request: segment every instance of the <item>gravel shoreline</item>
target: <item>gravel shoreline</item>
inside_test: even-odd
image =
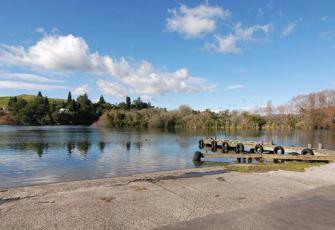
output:
[[[296,194],[324,186],[335,185],[335,163],[309,168],[304,172],[275,171],[264,173],[240,173],[234,172],[224,173],[222,167],[199,168],[174,171],[142,174],[130,176],[93,180],[69,182],[36,186],[14,188],[0,191],[0,229],[149,229],[209,215],[241,209],[248,209],[293,196]]]

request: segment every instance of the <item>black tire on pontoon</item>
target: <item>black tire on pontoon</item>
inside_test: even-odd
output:
[[[235,148],[236,153],[243,153],[244,151],[244,145],[242,143],[238,143]]]
[[[308,148],[305,149],[304,148],[301,152],[301,155],[314,155],[314,153],[312,149]]]
[[[194,154],[193,159],[193,161],[200,161],[202,160],[200,159],[204,157],[202,153],[200,151],[196,151]]]
[[[201,139],[199,141],[199,148],[202,149],[204,148],[204,141],[205,140]]]
[[[276,154],[285,154],[285,151],[283,147],[281,146],[276,146],[273,151],[275,155]]]
[[[214,152],[218,151],[217,150],[217,142],[213,140],[211,144],[211,150]]]
[[[264,149],[262,145],[261,144],[257,144],[255,147],[255,153],[262,154],[264,151]]]
[[[223,142],[222,145],[222,151],[223,153],[227,153],[229,150],[229,146],[228,142]]]
[[[285,154],[285,151],[283,147],[281,146],[276,146],[273,151],[275,155],[276,154],[281,155]],[[278,163],[283,163],[286,161],[283,159],[275,159],[275,161],[273,162]]]

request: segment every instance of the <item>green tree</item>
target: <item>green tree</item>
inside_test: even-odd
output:
[[[72,96],[70,91],[69,90],[67,100],[67,104],[70,104],[72,101]]]
[[[78,110],[78,124],[84,125],[85,124],[90,124],[96,120],[98,116],[97,115],[94,107],[92,103],[88,98],[87,94],[85,94],[80,96],[79,96],[77,100]]]
[[[102,104],[101,105],[106,103],[105,99],[104,98],[102,94],[99,99],[98,104]]]
[[[8,109],[11,111],[13,111],[16,105],[18,100],[17,101],[17,97],[10,97],[8,103]]]
[[[128,95],[126,98],[126,103],[128,111],[129,110],[131,109],[131,99]]]

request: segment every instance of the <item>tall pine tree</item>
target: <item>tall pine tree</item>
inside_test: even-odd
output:
[[[70,104],[72,101],[72,96],[70,91],[69,90],[67,100],[67,104]]]

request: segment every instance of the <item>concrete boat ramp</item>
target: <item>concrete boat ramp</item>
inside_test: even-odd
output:
[[[331,163],[318,167],[309,168],[304,172],[277,171],[264,173],[241,173],[233,172],[225,173],[222,167],[200,168],[138,175],[95,180],[70,182],[46,185],[6,189],[0,190],[0,229],[152,229],[156,228],[171,229],[332,229],[335,224],[335,219],[329,217],[335,214],[334,196],[335,174],[335,164]]]

